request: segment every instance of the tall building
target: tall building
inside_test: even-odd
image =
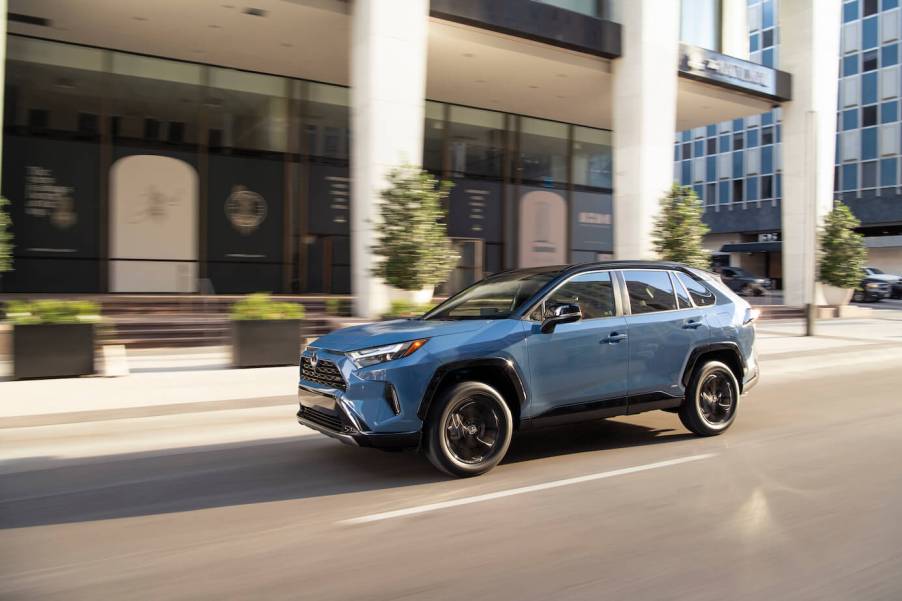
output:
[[[833,196],[849,205],[861,221],[871,264],[890,272],[902,272],[902,201],[900,173],[902,150],[900,124],[900,36],[902,16],[898,0],[850,0],[843,2],[837,103],[837,123]],[[675,181],[692,186],[706,206],[706,221],[713,231],[706,240],[718,263],[739,266],[781,282],[782,274],[782,223],[780,205],[783,197],[782,176],[781,112],[779,108],[760,115],[742,118],[681,132],[675,141]],[[781,0],[748,0],[748,15],[750,60],[769,66],[779,66],[779,32],[776,16]]]
[[[611,257],[652,258],[651,229],[660,196],[672,181],[673,131],[689,130],[688,179],[724,197],[711,213],[726,215],[753,198],[780,197],[781,187],[830,175],[820,162],[784,166],[783,174],[759,175],[757,190],[745,190],[750,157],[731,154],[737,138],[760,136],[755,146],[771,147],[776,166],[781,126],[750,117],[781,105],[784,131],[800,132],[809,111],[821,115],[817,85],[835,86],[836,72],[822,67],[822,57],[838,56],[835,42],[816,33],[839,19],[839,0],[782,0],[790,8],[779,15],[769,0],[747,7],[745,0],[351,0],[140,1],[136,0],[10,0],[5,55],[2,192],[11,200],[15,239],[15,271],[3,277],[4,290],[22,292],[234,292],[353,293],[357,314],[376,315],[386,302],[386,288],[372,276],[380,191],[391,168],[411,162],[455,183],[448,205],[448,231],[463,258],[445,288],[448,292],[501,269]],[[835,136],[832,114],[812,136],[786,136],[800,156]],[[761,64],[748,61],[748,18],[759,7],[759,37]],[[805,192],[781,209],[808,214],[822,211]],[[772,54],[776,27],[790,32],[794,47],[781,46],[784,69]],[[694,180],[693,170],[707,167],[712,142],[718,177]],[[811,271],[799,271],[786,278],[802,296]],[[800,233],[797,257],[808,266],[814,255]],[[712,129],[704,126],[712,120],[731,125]]]

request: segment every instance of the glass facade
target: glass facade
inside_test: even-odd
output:
[[[681,0],[680,33],[680,40],[688,44],[718,52],[721,50],[721,0]]]
[[[902,88],[899,60],[899,50],[902,15],[898,0],[848,0],[843,3],[837,117],[836,162],[834,189],[843,200],[877,197],[895,197],[899,195],[902,142],[899,105]],[[675,150],[675,179],[686,185],[692,185],[707,205],[780,199],[781,167],[780,110],[684,132],[677,135]],[[776,13],[778,0],[748,0],[750,54],[753,61],[774,66],[777,53]],[[734,184],[723,193],[706,183],[731,179]],[[717,145],[715,140],[728,135],[733,135],[732,149],[726,144]]]
[[[3,192],[13,202],[16,270],[3,277],[6,291],[49,292],[241,292],[350,293],[350,94],[346,87],[10,35],[7,57]],[[449,200],[448,230],[463,258],[447,287],[453,290],[487,274],[512,267],[594,259],[612,254],[611,145],[608,131],[463,106],[426,101],[423,161],[425,168],[455,184]]]

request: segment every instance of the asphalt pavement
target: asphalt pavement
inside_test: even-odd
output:
[[[780,599],[902,599],[902,344],[871,351],[872,360],[844,363],[841,353],[763,359],[763,382],[743,399],[735,426],[723,436],[701,440],[685,432],[674,414],[659,412],[520,434],[503,464],[486,476],[465,480],[447,479],[416,454],[350,448],[297,427],[291,403],[215,411],[0,429],[0,447],[23,450],[0,460],[0,597],[4,599],[620,599]]]

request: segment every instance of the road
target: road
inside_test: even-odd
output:
[[[317,435],[300,435],[289,406],[98,423],[89,430],[68,429],[69,444],[109,445],[101,457],[53,456],[5,463],[0,488],[0,599],[517,599],[734,599],[902,599],[902,353],[873,365],[780,371],[776,361],[766,361],[763,382],[743,400],[735,427],[719,438],[690,437],[673,414],[660,412],[524,434],[516,437],[507,460],[492,473],[472,480],[447,480],[416,455],[349,448]],[[205,436],[200,447],[179,442],[204,427],[226,432],[248,426],[253,436]],[[17,430],[15,444],[28,444],[26,428]],[[32,437],[49,435],[35,427]]]

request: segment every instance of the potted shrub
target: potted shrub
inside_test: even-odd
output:
[[[442,203],[450,191],[451,183],[446,181],[439,184],[433,176],[417,167],[407,165],[391,171],[388,176],[390,184],[381,194],[381,222],[377,245],[373,250],[375,255],[382,258],[373,272],[391,287],[390,300],[421,304],[430,302],[436,285],[446,280],[460,258],[451,245],[444,222],[446,215]]]
[[[304,317],[304,306],[296,303],[275,301],[267,293],[256,293],[247,296],[232,305],[231,312],[231,330],[232,362],[234,367],[251,367],[289,365],[298,364],[301,341],[301,324]]]
[[[3,288],[2,285],[3,273],[12,270],[12,255],[13,243],[12,245],[13,236],[10,230],[11,220],[5,208],[10,202],[4,197],[0,196],[0,292]]]
[[[663,259],[682,263],[694,267],[707,270],[711,268],[710,254],[703,246],[704,235],[710,230],[703,222],[703,207],[692,187],[674,184],[671,189],[661,200],[661,210],[654,223],[653,240],[655,250]]]
[[[95,302],[79,300],[48,300],[28,301],[12,301],[6,304],[7,317],[13,324],[13,335],[12,350],[14,379],[80,376],[95,373],[95,324],[100,320],[99,307]]]
[[[389,311],[381,316],[382,318],[388,320],[409,318],[418,317],[425,314],[436,305],[430,303],[420,304],[410,303],[406,301],[396,301],[391,301]]]
[[[837,201],[832,211],[826,216],[821,236],[821,254],[819,262],[819,277],[826,303],[831,306],[841,306],[847,304],[851,298],[855,289],[861,282],[867,255],[862,236],[854,231],[861,223],[842,202]]]

